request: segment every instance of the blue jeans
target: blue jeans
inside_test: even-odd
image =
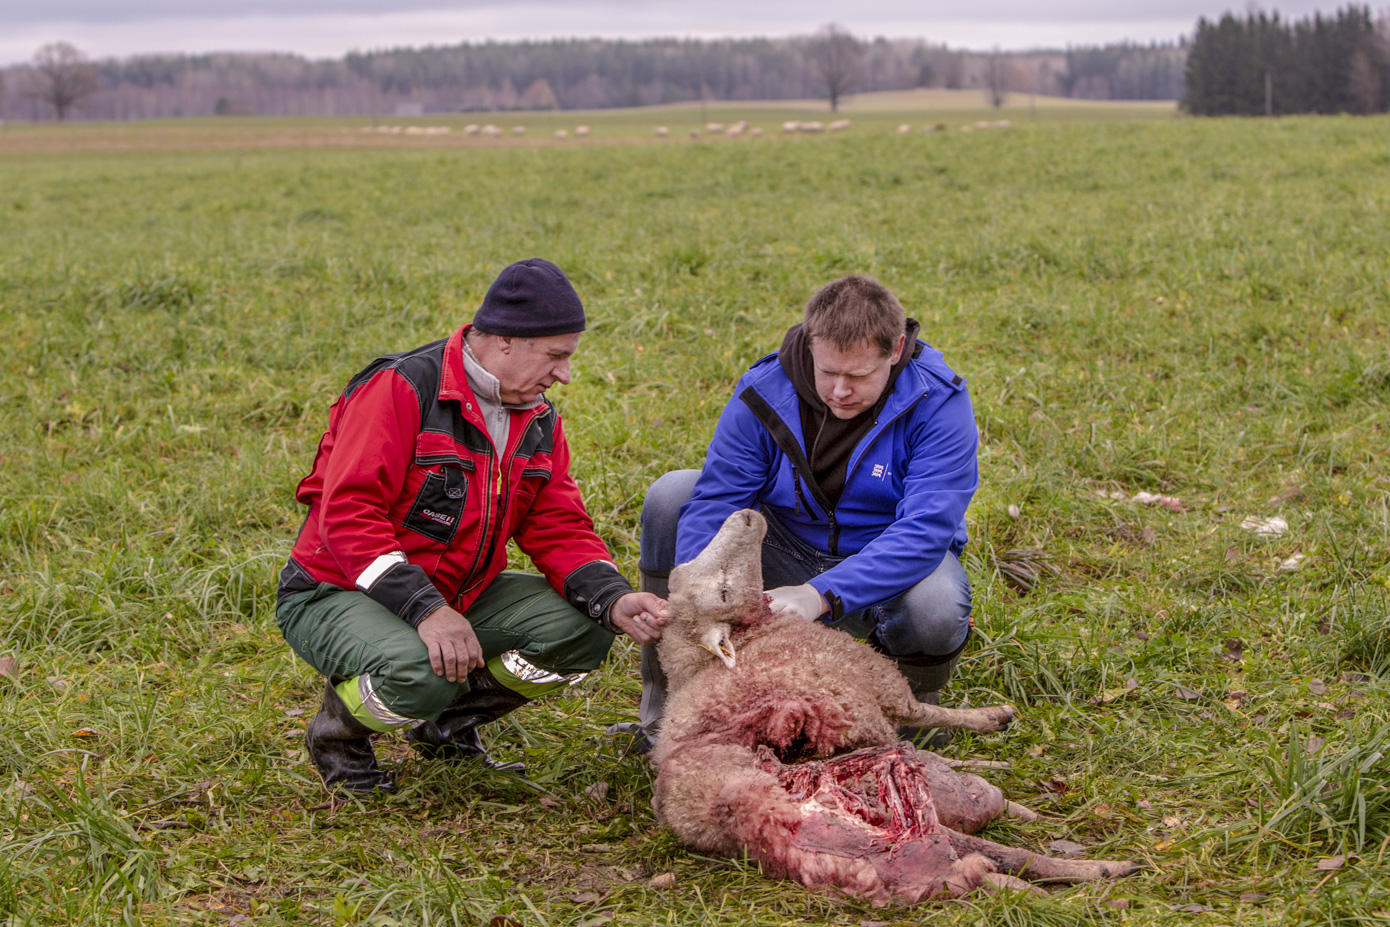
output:
[[[834,626],[861,640],[873,635],[886,654],[896,657],[943,657],[959,651],[969,635],[972,596],[968,577],[955,554],[947,552],[937,569],[902,594],[883,603],[843,616]],[[645,572],[664,575],[676,566],[676,528],[680,506],[690,498],[700,470],[679,470],[666,473],[652,484],[643,502],[640,565]],[[766,513],[769,528],[762,547],[762,567],[765,588],[803,584],[842,561],[794,536],[773,517]]]

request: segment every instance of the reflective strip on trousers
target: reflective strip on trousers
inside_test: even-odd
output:
[[[512,650],[488,661],[487,665],[493,676],[502,686],[528,698],[533,699],[559,690],[586,678],[587,673],[577,673],[562,675],[536,666],[524,658],[519,651]]]

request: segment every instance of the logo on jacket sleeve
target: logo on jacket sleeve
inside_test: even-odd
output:
[[[446,526],[452,526],[456,520],[454,516],[439,512],[428,508],[420,509],[420,514],[438,524]]]

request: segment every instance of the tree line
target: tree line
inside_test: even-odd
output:
[[[1251,13],[1242,19],[1228,12],[1218,21],[1199,20],[1186,65],[1186,93],[1182,105],[1193,115],[1278,115],[1304,113],[1378,113],[1390,111],[1390,21],[1375,22],[1368,7],[1352,5],[1329,16],[1318,14],[1294,23],[1282,20],[1278,14]]]
[[[824,98],[834,108],[847,93],[924,88],[979,89],[999,102],[1011,92],[1100,99],[1179,99],[1186,42],[1017,53],[966,52],[919,40],[862,39],[837,26],[827,26],[815,35],[780,39],[678,40],[568,40],[478,43],[351,53],[339,59],[311,60],[287,54],[158,55],[91,61],[66,42],[43,47],[31,64],[0,71],[0,117],[119,119],[223,114],[364,116],[479,111],[609,108],[683,102]]]

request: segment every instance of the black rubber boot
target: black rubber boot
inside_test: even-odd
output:
[[[335,690],[331,682],[327,680],[320,710],[310,722],[306,731],[306,747],[326,787],[365,796],[379,791],[394,792],[390,776],[378,767],[371,739],[372,731],[355,718]]]
[[[484,667],[468,674],[469,691],[460,696],[443,711],[437,721],[422,723],[406,731],[406,740],[422,758],[456,761],[476,761],[488,768],[520,774],[526,772],[524,763],[502,763],[492,758],[486,751],[478,730],[479,725],[494,721],[527,703],[530,699],[504,687]]]
[[[927,663],[922,662],[939,658],[923,657],[897,658],[898,667],[911,686],[915,698],[920,702],[939,705],[941,691],[948,682],[959,659],[959,651],[945,662]],[[926,729],[909,726],[898,726],[898,735],[918,747],[929,749],[940,749],[949,744],[953,735],[950,729]]]
[[[642,682],[642,692],[639,713],[639,721],[618,723],[608,728],[606,734],[616,737],[621,736],[631,738],[630,751],[644,756],[656,745],[667,696],[667,680],[660,664],[656,644],[644,644],[641,649],[640,670]],[[669,595],[669,573],[641,569],[640,591],[652,593],[665,600]]]

